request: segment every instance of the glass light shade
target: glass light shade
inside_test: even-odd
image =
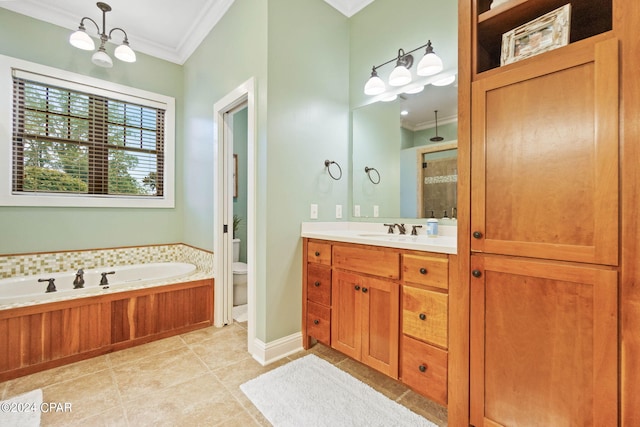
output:
[[[456,78],[455,74],[450,76],[446,76],[439,78],[431,83],[432,85],[437,86],[446,86],[454,82]]]
[[[413,85],[404,89],[404,93],[409,94],[415,94],[419,93],[423,91],[425,86],[423,85]]]
[[[372,75],[365,85],[364,90],[365,95],[377,95],[383,93],[386,89],[385,83],[381,78],[376,75],[374,76]]]
[[[111,68],[113,65],[112,59],[109,56],[105,51],[104,48],[101,48],[93,54],[92,58],[92,62],[96,65],[101,66],[99,67]]]
[[[397,65],[391,73],[389,77],[389,84],[392,86],[402,86],[411,82],[412,77],[410,72],[407,68],[402,65]]]
[[[443,67],[442,61],[436,54],[432,53],[426,53],[420,61],[417,68],[416,73],[420,76],[428,76],[436,74],[442,71]]]
[[[127,43],[124,43],[116,48],[114,52],[115,57],[122,61],[132,63],[136,61],[136,56],[135,52],[131,49]]]
[[[84,50],[95,50],[95,44],[92,38],[83,30],[79,29],[70,35],[69,41],[71,45],[77,48]]]
[[[389,102],[393,101],[397,99],[397,94],[390,94],[381,98],[380,100],[384,102]]]

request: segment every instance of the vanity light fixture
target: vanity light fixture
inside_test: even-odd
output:
[[[102,67],[109,68],[113,67],[113,61],[107,53],[105,49],[106,42],[111,39],[112,33],[117,30],[121,31],[125,35],[122,44],[117,47],[114,52],[115,57],[124,62],[136,62],[136,54],[129,46],[127,34],[122,28],[117,27],[110,30],[107,35],[106,28],[106,13],[112,10],[111,6],[103,2],[99,2],[95,5],[102,11],[102,33],[98,24],[92,19],[88,17],[83,17],[80,23],[78,30],[71,34],[69,41],[71,45],[83,50],[95,50],[95,44],[93,40],[87,33],[84,24],[85,19],[91,22],[96,26],[100,40],[100,45],[98,49],[92,56],[92,62],[97,65]]]
[[[377,70],[381,67],[395,61],[396,65],[389,76],[389,85],[394,86],[403,86],[412,82],[412,76],[410,70],[413,64],[414,60],[412,53],[426,47],[425,54],[418,64],[416,72],[418,76],[428,76],[436,74],[443,70],[443,64],[441,59],[435,54],[430,40],[426,44],[407,52],[399,48],[397,56],[379,65],[372,68],[371,75],[364,88],[365,95],[378,95],[384,92],[386,89],[384,82],[377,74]]]

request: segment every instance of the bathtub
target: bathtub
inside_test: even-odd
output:
[[[0,280],[0,306],[8,304],[33,302],[37,303],[95,295],[107,292],[135,289],[150,284],[157,286],[173,283],[179,278],[190,275],[197,270],[194,264],[179,262],[163,262],[100,268],[84,270],[84,288],[74,289],[73,283],[76,276],[76,271],[71,271],[56,273],[49,273],[9,278]],[[38,282],[38,279],[51,279],[55,279],[56,292],[47,292],[48,282]],[[108,285],[100,286],[102,273],[112,273],[107,275]]]

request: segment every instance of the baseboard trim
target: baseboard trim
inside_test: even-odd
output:
[[[252,357],[263,366],[265,366],[290,355],[303,350],[302,343],[302,332],[298,332],[291,335],[266,343],[256,338],[254,341]]]

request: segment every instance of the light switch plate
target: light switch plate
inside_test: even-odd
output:
[[[374,205],[373,208],[373,216],[375,217],[379,217],[379,207],[378,205]]]
[[[354,217],[360,217],[361,215],[360,205],[354,205]]]
[[[316,204],[311,204],[310,209],[310,219],[318,219],[318,205]]]
[[[342,205],[336,205],[336,219],[341,219],[342,217]]]

